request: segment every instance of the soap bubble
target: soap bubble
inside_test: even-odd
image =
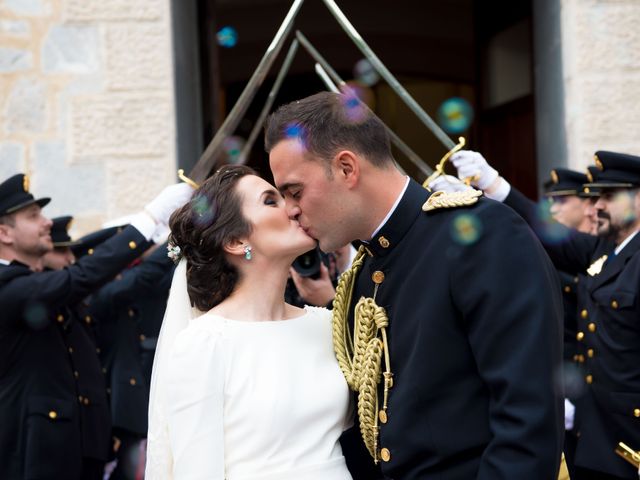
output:
[[[217,41],[220,46],[226,48],[230,48],[234,47],[237,43],[238,38],[238,34],[234,27],[229,26],[225,26],[218,31],[216,35]]]
[[[353,73],[355,78],[361,83],[366,86],[373,86],[379,81],[380,77],[378,73],[368,59],[363,58],[356,63],[353,69]]]
[[[473,120],[474,113],[472,107],[468,101],[460,97],[453,97],[444,101],[439,108],[437,114],[437,120],[440,125],[447,133],[454,134],[459,134],[465,132],[470,126]]]

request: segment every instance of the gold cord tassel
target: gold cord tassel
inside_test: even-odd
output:
[[[391,378],[389,354],[385,350],[386,332],[388,317],[384,308],[378,306],[373,298],[361,298],[355,308],[353,341],[350,334],[348,315],[356,277],[364,261],[365,249],[361,247],[350,269],[343,273],[336,291],[333,312],[333,337],[335,353],[340,367],[350,388],[358,393],[358,417],[363,440],[369,452],[377,463],[378,415],[378,402],[377,387],[381,380],[381,366],[383,355],[385,359],[385,378]],[[390,383],[385,381],[384,406],[386,415],[387,396]]]

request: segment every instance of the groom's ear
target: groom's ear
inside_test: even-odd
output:
[[[360,167],[361,157],[352,151],[348,150],[343,150],[338,152],[334,158],[332,167],[334,175],[344,182],[346,186],[351,187],[355,186],[358,182],[360,174]]]

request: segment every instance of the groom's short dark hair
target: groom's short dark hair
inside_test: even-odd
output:
[[[291,138],[298,138],[310,154],[329,161],[339,150],[348,149],[364,156],[371,163],[379,167],[387,167],[393,163],[393,158],[391,153],[389,135],[383,123],[366,105],[358,100],[354,93],[343,93],[321,92],[311,96],[283,105],[267,119],[265,126],[265,149],[268,154],[278,142]]]

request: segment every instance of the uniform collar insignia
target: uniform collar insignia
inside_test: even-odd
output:
[[[430,193],[417,183],[416,181],[410,180],[406,190],[392,215],[391,216],[372,240],[367,245],[367,252],[377,257],[381,257],[389,254],[400,241],[414,223],[421,211],[419,206],[423,204]]]
[[[590,276],[594,276],[598,275],[601,271],[606,260],[607,260],[608,256],[609,255],[604,255],[599,258],[593,262],[587,270],[587,272]]]

